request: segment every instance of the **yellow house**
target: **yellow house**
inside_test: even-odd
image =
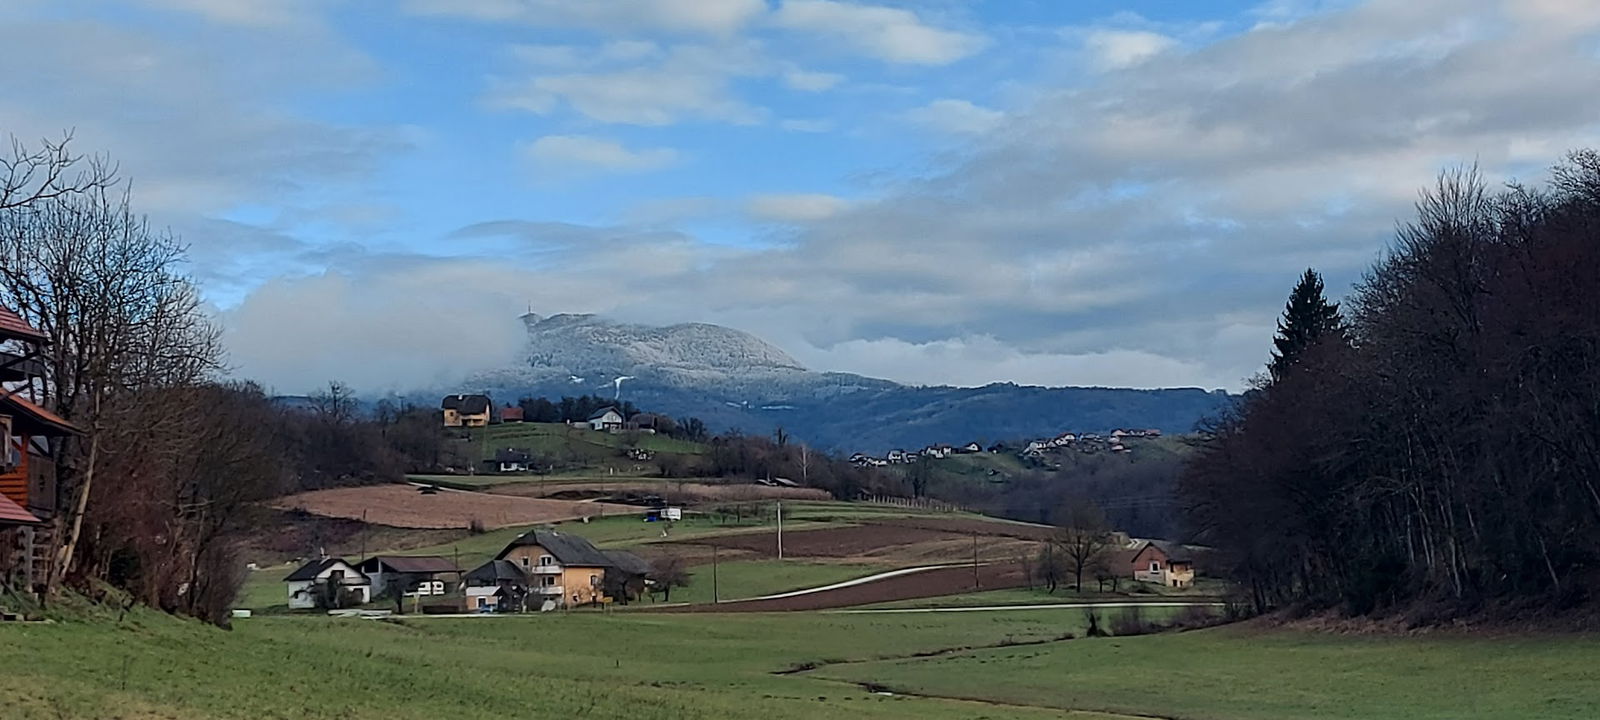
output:
[[[490,424],[493,404],[488,396],[479,394],[468,395],[462,394],[448,395],[440,402],[443,413],[443,423],[445,427],[484,427]]]
[[[542,604],[542,600],[534,601],[534,597],[551,600],[558,606],[569,607],[608,601],[604,594],[606,572],[614,567],[613,561],[584,538],[551,530],[534,530],[517,537],[494,559],[511,561],[529,577],[530,604]]]

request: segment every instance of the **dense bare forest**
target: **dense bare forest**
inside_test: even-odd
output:
[[[1301,281],[1286,310],[1269,376],[1231,414],[1216,421],[1182,482],[1197,536],[1219,549],[1224,569],[1244,585],[1258,610],[1279,606],[1338,607],[1355,614],[1403,610],[1422,623],[1464,614],[1580,604],[1598,587],[1594,564],[1600,557],[1600,251],[1600,154],[1585,150],[1568,156],[1543,189],[1514,185],[1493,193],[1474,171],[1448,173],[1419,201],[1416,217],[1401,228],[1389,254],[1372,268],[1339,310],[1324,299],[1314,272]]]

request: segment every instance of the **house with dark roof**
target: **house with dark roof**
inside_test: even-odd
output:
[[[1195,577],[1194,564],[1187,549],[1176,543],[1152,540],[1134,541],[1132,546],[1113,556],[1113,566],[1120,572],[1131,576],[1137,581],[1154,583],[1176,588],[1192,586]]]
[[[462,572],[452,560],[438,556],[374,556],[363,560],[357,568],[370,578],[374,596],[438,596],[454,594],[460,588]]]
[[[615,561],[582,537],[552,530],[532,530],[516,538],[499,553],[495,559],[508,561],[529,576],[530,604],[552,601],[555,605],[568,607],[602,602],[609,599],[604,591],[607,572],[616,567]]]
[[[599,431],[614,431],[621,430],[625,424],[625,419],[617,408],[609,406],[600,409],[591,414],[587,421],[591,429]]]
[[[603,583],[606,595],[625,604],[642,596],[653,582],[653,566],[643,558],[631,552],[616,550],[601,551],[613,564],[606,572]]]
[[[479,394],[457,394],[445,396],[441,402],[442,413],[444,427],[484,427],[491,423],[492,417],[493,403],[487,395]]]
[[[363,604],[372,601],[372,585],[369,577],[341,558],[324,558],[306,563],[284,578],[288,594],[288,607],[292,609],[314,609],[318,607],[339,608]]]
[[[502,473],[523,473],[528,472],[532,469],[533,457],[529,451],[515,448],[502,448],[497,450],[493,459],[484,462],[490,471]]]

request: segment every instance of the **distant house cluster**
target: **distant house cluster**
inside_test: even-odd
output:
[[[290,609],[329,609],[348,608],[388,600],[402,608],[433,612],[503,613],[548,610],[637,599],[652,584],[650,564],[637,556],[623,551],[601,551],[582,537],[550,530],[532,530],[514,539],[491,560],[465,573],[451,559],[435,556],[373,556],[353,565],[341,558],[323,558],[305,564],[285,578]]]
[[[520,406],[508,404],[498,408],[488,394],[452,394],[444,397],[440,404],[443,426],[447,428],[478,428],[500,423],[519,423],[527,421],[527,412]],[[585,419],[568,420],[567,425],[584,426],[596,431],[611,432],[637,432],[652,434],[670,427],[670,420],[658,414],[642,412],[625,415],[624,410],[616,406],[606,406],[596,410]]]
[[[1026,445],[1020,454],[1024,457],[1037,459],[1043,456],[1047,451],[1061,449],[1076,449],[1085,453],[1104,451],[1119,453],[1130,452],[1126,441],[1135,438],[1152,438],[1162,436],[1160,429],[1116,429],[1107,434],[1065,432],[1053,437],[1033,440]]]
[[[849,462],[858,467],[880,467],[917,462],[918,458],[945,459],[954,455],[979,453],[984,451],[983,446],[976,442],[970,442],[964,445],[956,446],[945,444],[930,445],[920,450],[907,451],[902,449],[891,450],[883,457],[870,456],[862,453],[854,453],[849,458]]]

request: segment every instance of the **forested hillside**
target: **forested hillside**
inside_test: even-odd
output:
[[[1447,174],[1418,203],[1416,217],[1401,228],[1389,254],[1372,268],[1341,309],[1326,304],[1314,272],[1301,281],[1285,313],[1270,374],[1236,411],[1218,420],[1187,472],[1183,488],[1199,533],[1221,550],[1229,572],[1247,586],[1258,609],[1293,603],[1342,607],[1356,614],[1406,608],[1425,620],[1537,600],[1543,608],[1583,603],[1600,585],[1593,569],[1600,560],[1600,226],[1600,154],[1583,150],[1557,167],[1547,188],[1515,186],[1493,193],[1474,171]]]

